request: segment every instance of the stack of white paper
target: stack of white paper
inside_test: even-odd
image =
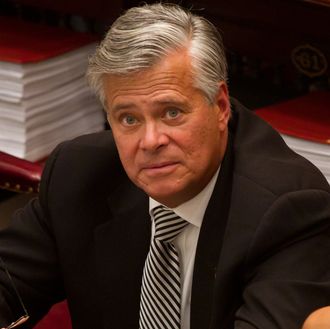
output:
[[[47,156],[59,142],[84,134],[99,131],[104,129],[105,118],[100,104],[89,90],[85,79],[88,57],[96,47],[94,42],[43,60],[23,63],[0,61],[0,150],[9,154],[32,161],[38,160]]]

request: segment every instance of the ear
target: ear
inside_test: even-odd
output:
[[[216,97],[216,104],[218,108],[218,119],[219,127],[220,131],[223,131],[227,129],[228,121],[229,121],[231,112],[228,88],[226,83],[222,81],[223,82],[219,82],[219,86],[218,93]]]

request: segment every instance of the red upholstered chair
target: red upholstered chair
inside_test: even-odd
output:
[[[43,168],[43,162],[31,162],[26,160],[20,159],[16,157],[0,151],[0,188],[17,192],[22,193],[37,193],[39,188],[39,184]]]

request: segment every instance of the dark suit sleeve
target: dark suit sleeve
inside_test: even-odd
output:
[[[305,190],[286,194],[278,198],[268,210],[259,225],[249,250],[245,265],[247,274],[243,286],[243,303],[236,314],[235,329],[300,329],[306,316],[315,309],[325,305],[330,305],[330,197],[328,191],[316,190]]]
[[[31,316],[29,323],[26,327],[30,327],[43,315],[44,315],[52,304],[64,298],[64,291],[62,282],[60,276],[55,243],[52,233],[51,221],[47,213],[47,190],[53,166],[56,160],[58,151],[55,151],[49,159],[45,168],[43,176],[41,190],[39,198],[34,199],[22,209],[18,210],[13,216],[10,226],[6,229],[0,232],[0,255],[5,262],[29,313]],[[17,302],[17,298],[10,285],[4,271],[0,267],[0,327],[8,324],[22,314],[22,310]]]

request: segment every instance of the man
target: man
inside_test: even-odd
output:
[[[230,105],[226,81],[226,64],[221,40],[215,28],[207,21],[176,6],[156,4],[130,9],[116,21],[90,61],[87,78],[104,105],[112,131],[85,136],[62,144],[51,155],[45,168],[39,197],[16,214],[11,227],[1,233],[0,255],[5,261],[34,324],[52,303],[67,298],[74,328],[178,328],[299,329],[310,312],[329,303],[330,289],[329,240],[330,226],[330,189],[325,179],[315,167],[289,149],[275,131],[233,99]],[[1,272],[0,324],[6,325],[20,314],[18,299],[10,290],[7,277]]]

